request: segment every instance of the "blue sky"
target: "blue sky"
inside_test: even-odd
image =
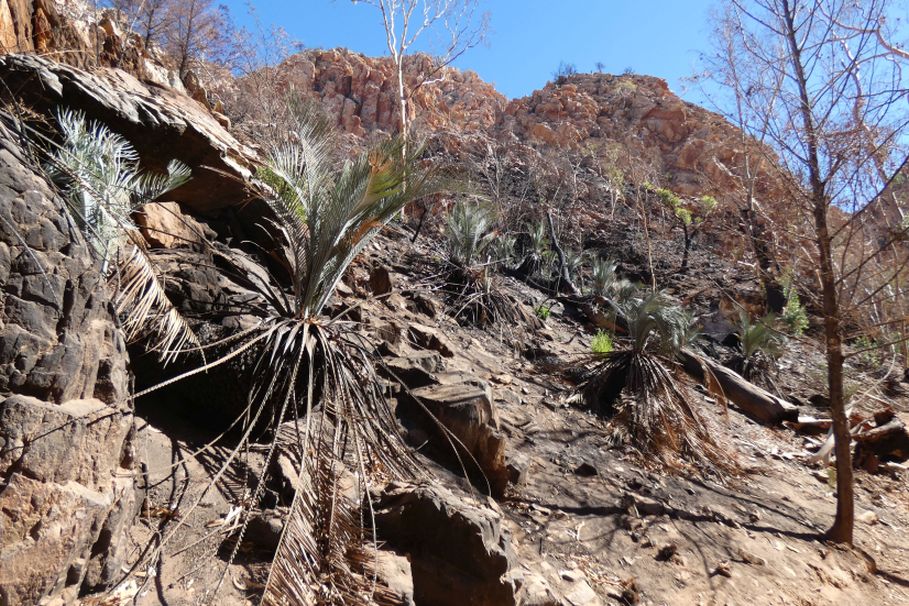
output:
[[[665,78],[674,91],[681,94],[684,86],[681,79],[696,71],[698,51],[707,50],[709,35],[707,17],[712,0],[480,0],[480,5],[492,15],[487,45],[471,49],[455,63],[457,67],[474,70],[509,98],[524,96],[545,85],[561,61],[575,64],[579,72],[594,71],[596,62],[603,62],[608,73],[620,73],[630,68],[636,72]],[[344,47],[370,55],[387,54],[380,15],[373,7],[344,0],[252,0],[259,19],[264,26],[279,25],[306,47]],[[250,23],[245,0],[225,0],[233,16],[241,24]],[[693,89],[683,96],[695,101],[700,97]]]

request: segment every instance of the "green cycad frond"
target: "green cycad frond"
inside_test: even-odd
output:
[[[492,259],[495,263],[507,265],[513,261],[515,252],[516,237],[509,235],[504,235],[494,239],[490,246]]]
[[[591,274],[592,282],[591,286],[594,294],[600,296],[607,297],[611,296],[613,287],[619,279],[616,272],[618,266],[616,262],[610,259],[605,259],[598,257],[592,261]]]
[[[545,254],[549,247],[547,225],[541,221],[532,227],[529,232],[530,242],[532,253],[542,258],[543,255]]]
[[[738,331],[743,355],[748,360],[761,353],[765,354],[772,359],[780,355],[783,343],[782,337],[770,328],[776,320],[777,316],[771,313],[753,323],[746,311],[740,311],[740,325]]]
[[[293,277],[296,315],[302,318],[313,318],[320,314],[350,263],[369,241],[407,204],[427,195],[440,191],[441,185],[430,172],[417,168],[415,155],[402,158],[402,142],[393,139],[354,160],[345,162],[339,174],[332,169],[326,143],[312,138],[320,135],[316,129],[303,126],[298,133],[300,141],[275,147],[268,154],[269,164],[258,173],[268,187],[263,196],[276,214],[278,226],[285,234],[293,254],[291,273]]]
[[[141,245],[131,213],[138,207],[185,183],[190,177],[190,168],[173,159],[168,165],[166,174],[142,172],[138,164],[138,154],[129,142],[100,123],[87,121],[81,113],[63,109],[56,114],[63,139],[50,156],[48,171],[61,188],[70,209],[84,229],[100,260],[101,268],[113,290],[113,296],[127,339],[150,337],[150,347],[158,352],[166,363],[188,344],[199,346],[199,340],[168,299],[158,276]]]
[[[632,349],[638,353],[654,348],[660,353],[673,356],[694,339],[697,333],[694,328],[693,316],[687,311],[675,305],[662,293],[652,293],[643,298],[633,298],[617,304],[620,313],[627,321],[629,337],[632,341]]]
[[[585,259],[585,254],[570,250],[569,250],[565,252],[565,266],[570,276],[574,276],[582,265]]]
[[[476,263],[496,237],[492,212],[488,208],[477,203],[469,203],[465,202],[454,205],[449,214],[446,223],[446,231],[449,259],[452,263],[464,267],[470,267]]]

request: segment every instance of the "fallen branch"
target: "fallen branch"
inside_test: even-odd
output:
[[[882,461],[894,461],[901,462],[909,459],[909,431],[903,421],[889,408],[874,415],[876,426],[870,429],[855,434],[853,438],[856,443],[854,462],[857,467],[863,468],[870,472],[876,471]]]

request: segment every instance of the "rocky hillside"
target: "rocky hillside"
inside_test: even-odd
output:
[[[721,203],[706,241],[723,255],[742,255],[742,213],[747,201],[746,152],[750,157],[754,180],[752,220],[760,232],[765,266],[782,267],[792,262],[793,234],[802,224],[793,221],[783,178],[768,152],[718,115],[681,99],[659,78],[638,75],[578,74],[560,78],[527,97],[508,101],[475,74],[446,67],[436,74],[428,57],[417,54],[407,65],[408,84],[415,89],[410,109],[415,131],[428,142],[431,151],[491,192],[498,205],[514,210],[517,223],[539,220],[539,214],[523,209],[528,199],[548,200],[567,214],[583,219],[584,231],[594,232],[603,220],[604,201],[626,198],[627,191],[652,182],[693,200],[707,194]],[[252,118],[273,101],[256,92],[264,86],[278,90],[280,100],[288,93],[313,103],[339,131],[352,137],[354,144],[375,134],[396,132],[398,123],[394,75],[390,58],[370,58],[346,50],[314,51],[294,55],[278,65],[225,86],[223,82],[212,86],[224,100],[239,132],[255,141],[266,126]],[[575,246],[582,246],[578,233],[567,234]],[[769,226],[787,224],[791,230],[776,230]]]
[[[414,117],[428,141],[422,168],[443,165],[478,183],[500,214],[482,236],[503,260],[458,265],[445,226],[457,196],[439,193],[415,242],[416,209],[406,208],[406,221],[366,222],[319,251],[329,256],[376,227],[384,228],[351,260],[317,317],[294,305],[313,278],[299,270],[299,240],[333,222],[289,223],[256,175],[262,160],[250,127],[271,117],[229,105],[254,79],[196,88],[175,83],[164,64],[106,16],[96,22],[35,1],[0,0],[0,41],[15,52],[0,55],[0,415],[0,606],[305,603],[294,595],[319,595],[323,602],[415,606],[581,606],[645,604],[909,604],[909,550],[899,534],[908,526],[909,380],[869,357],[850,358],[858,519],[855,549],[823,542],[835,505],[831,469],[817,452],[831,423],[824,393],[824,358],[811,330],[771,354],[746,357],[737,301],[764,312],[758,272],[727,252],[742,244],[737,218],[743,138],[716,115],[678,99],[658,78],[576,74],[510,103],[474,74],[444,70],[415,94]],[[695,418],[704,459],[694,449],[666,458],[618,432],[635,400],[625,375],[602,375],[606,350],[627,351],[631,326],[608,299],[655,279],[667,310],[689,311],[700,333],[684,348],[646,357],[663,371],[692,417],[660,426],[671,439]],[[162,172],[174,158],[189,167],[191,180],[126,212],[116,253],[106,258],[68,193],[77,181],[53,164],[64,138],[58,114],[65,106],[129,139],[143,168]],[[274,72],[272,98],[298,93],[359,145],[395,127],[390,62],[336,49],[291,56]],[[657,184],[691,199],[712,194],[726,210],[697,225],[693,246],[683,252],[680,223],[660,201]],[[160,334],[176,326],[192,331],[188,349],[172,360],[160,358]],[[147,294],[153,329],[133,330],[123,292]],[[354,445],[321,469],[323,449],[301,447],[310,435],[329,436],[322,446]],[[104,59],[60,61],[54,51],[93,49],[92,35],[103,41]],[[759,195],[774,213],[786,210],[769,174]],[[617,262],[607,277],[609,297],[590,289],[607,258]],[[585,250],[567,280],[553,260]],[[361,459],[361,436],[384,445]],[[46,37],[43,19],[70,22]],[[409,67],[414,78],[429,60],[418,56]],[[331,204],[308,206],[309,218]],[[375,171],[393,161],[361,164]],[[313,574],[313,552],[323,567]]]

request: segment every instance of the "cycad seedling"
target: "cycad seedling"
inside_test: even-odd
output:
[[[174,159],[168,164],[166,175],[140,171],[138,154],[128,141],[99,122],[90,122],[80,113],[64,109],[56,114],[63,140],[49,155],[48,172],[59,185],[71,212],[95,250],[102,273],[108,281],[127,340],[150,336],[149,348],[159,351],[163,361],[169,361],[187,345],[199,345],[198,339],[166,295],[159,276],[153,267],[131,215],[138,207],[154,200],[186,182],[190,176],[189,168]]]
[[[686,378],[678,369],[675,357],[695,336],[692,315],[673,304],[663,295],[656,293],[643,298],[635,298],[617,306],[627,330],[627,340],[621,340],[612,352],[593,355],[592,379],[583,386],[584,395],[589,405],[611,417],[609,424],[612,438],[617,443],[629,443],[642,453],[655,456],[668,466],[675,466],[680,458],[715,470],[727,467],[727,457],[706,430],[700,418],[690,406]]]

